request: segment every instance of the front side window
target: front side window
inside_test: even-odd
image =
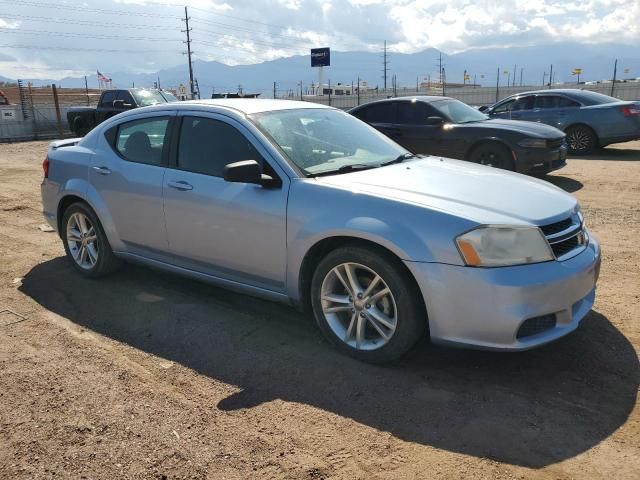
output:
[[[178,169],[220,177],[224,177],[224,167],[231,163],[246,160],[256,160],[260,165],[264,165],[262,157],[244,135],[234,127],[224,122],[207,118],[197,117],[184,117],[181,128],[178,152]]]
[[[154,117],[129,122],[119,125],[115,144],[115,148],[120,155],[125,159],[129,161],[154,165],[161,165],[169,121],[169,117]]]
[[[415,101],[402,101],[397,103],[396,108],[396,117],[397,115],[396,123],[400,124],[419,125],[424,125],[428,116],[438,116],[439,112],[423,102]]]
[[[274,111],[249,116],[274,142],[285,153],[289,160],[309,175],[337,172],[344,167],[373,168],[409,152],[363,122],[344,112],[332,109],[293,109]]]
[[[500,113],[504,113],[512,109],[511,108],[511,107],[515,101],[515,99],[511,99],[504,102],[498,105],[493,109],[492,113],[496,114]]]
[[[524,96],[526,97],[521,97],[515,100],[510,109],[512,111],[517,111],[530,110],[533,108],[534,96]]]

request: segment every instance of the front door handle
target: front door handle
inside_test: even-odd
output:
[[[194,187],[190,184],[184,181],[168,181],[168,186],[177,190],[184,191],[192,190],[193,188]]]
[[[102,166],[93,166],[92,169],[96,171],[98,174],[103,175],[108,175],[112,173],[110,169],[108,167]]]

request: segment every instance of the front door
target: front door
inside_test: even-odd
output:
[[[114,237],[122,242],[113,246],[115,250],[122,250],[132,253],[157,258],[159,253],[168,251],[164,221],[162,191],[166,164],[168,157],[168,138],[173,116],[166,113],[157,114],[119,124],[108,131],[106,136],[96,140],[102,143],[92,157],[89,178],[91,184],[105,203],[115,230]]]
[[[168,240],[174,263],[179,266],[225,279],[278,292],[284,291],[286,270],[286,208],[289,180],[272,160],[268,161],[269,155],[256,138],[240,124],[227,117],[214,114],[186,113],[180,116],[180,134],[175,156],[164,178],[164,207]],[[281,187],[265,187],[255,184],[233,183],[223,180],[223,170],[227,164],[244,160],[257,160],[263,167],[264,172],[281,179]]]

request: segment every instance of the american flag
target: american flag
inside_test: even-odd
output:
[[[109,82],[112,80],[100,72],[98,71],[97,70],[97,75],[98,79],[102,81]]]

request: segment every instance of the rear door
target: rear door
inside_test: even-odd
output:
[[[185,112],[180,115],[179,139],[177,147],[172,155],[172,164],[164,178],[164,207],[168,238],[174,264],[224,279],[278,292],[284,291],[286,268],[286,209],[289,181],[258,140],[241,124],[223,115]],[[264,172],[281,180],[281,187],[269,188],[254,184],[234,183],[224,181],[223,170],[227,164],[243,160],[256,160],[262,165]]]
[[[92,158],[89,176],[89,180],[106,205],[114,226],[116,235],[123,244],[115,249],[123,249],[127,252],[152,258],[157,258],[168,249],[164,219],[162,194],[163,182],[169,152],[168,144],[174,113],[161,112],[142,116],[129,120],[111,128],[103,138],[99,139],[100,144]]]
[[[554,94],[538,94],[535,98],[534,110],[530,120],[547,124],[563,130],[567,123],[567,117],[580,108],[580,104],[570,99],[560,95]]]

